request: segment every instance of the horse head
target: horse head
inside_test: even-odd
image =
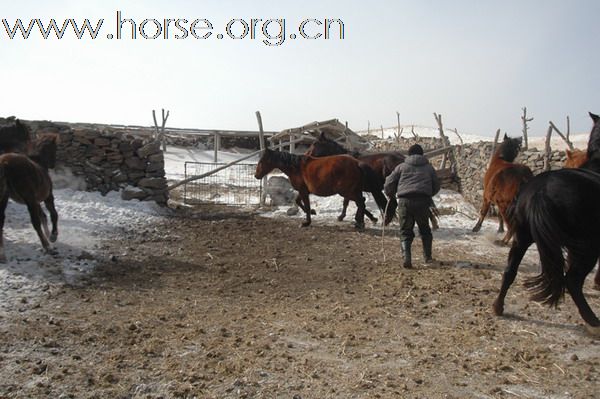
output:
[[[600,156],[600,117],[597,115],[590,112],[589,114],[593,121],[594,125],[590,133],[588,144],[588,158],[595,154],[596,156]]]
[[[255,175],[255,179],[261,179],[273,170],[275,167],[273,163],[274,151],[266,147],[260,158],[256,168]]]
[[[313,142],[305,154],[310,156],[317,157],[332,155],[346,154],[349,152],[344,147],[334,140],[330,139],[326,137],[325,132],[321,132],[317,140]]]
[[[31,141],[31,135],[29,127],[23,123],[18,119],[16,119],[13,125],[4,126],[0,128],[0,153],[13,152],[27,153],[29,149]]]
[[[517,156],[521,149],[522,143],[522,137],[515,138],[511,138],[505,134],[504,139],[502,143],[498,149],[500,156],[503,160],[509,162],[513,162]]]
[[[56,158],[58,135],[54,133],[44,133],[39,135],[37,139],[33,143],[33,148],[30,154],[29,153],[30,158],[46,169],[53,168],[56,166]]]
[[[564,165],[565,168],[578,168],[582,166],[587,160],[587,152],[582,150],[572,150],[566,149],[566,159]]]

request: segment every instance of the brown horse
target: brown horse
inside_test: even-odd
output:
[[[320,196],[329,196],[338,194],[347,199],[355,202],[358,208],[355,218],[357,228],[364,228],[365,200],[361,192],[366,191],[373,193],[375,200],[382,210],[385,206],[386,201],[382,191],[382,185],[381,181],[372,169],[367,165],[348,155],[342,155],[317,158],[266,149],[258,162],[255,175],[256,179],[261,179],[276,168],[280,170],[287,175],[293,188],[299,192],[295,202],[306,213],[306,219],[301,226],[309,226],[311,222],[311,211],[309,199],[309,194],[314,194]]]
[[[576,149],[572,151],[567,149],[566,154],[567,158],[564,164],[564,168],[578,168],[587,162],[588,159],[587,155],[587,151],[581,150]]]
[[[405,161],[405,155],[400,152],[395,151],[371,153],[362,153],[355,151],[349,151],[337,142],[326,137],[323,131],[317,140],[309,148],[304,155],[318,157],[334,155],[348,154],[360,161],[366,163],[380,177],[382,186],[385,181],[385,179],[394,169],[399,164]],[[387,210],[388,215],[385,219],[386,226],[394,216],[397,205],[395,198],[391,198]],[[349,201],[344,199],[342,211],[338,218],[339,222],[344,219]],[[373,222],[377,222],[377,219],[366,209],[366,214]]]
[[[56,159],[57,134],[46,134],[39,137],[33,144],[34,148],[30,156],[14,153],[8,153],[0,155],[0,262],[6,262],[6,258],[3,243],[3,229],[5,218],[5,212],[9,198],[16,202],[27,205],[32,224],[37,233],[45,252],[52,254],[57,252],[50,247],[48,240],[55,243],[58,235],[57,223],[58,217],[55,207],[51,180],[47,168],[54,168]],[[47,218],[39,203],[44,202],[47,209],[50,213],[52,224],[52,232],[48,232]]]
[[[533,174],[530,168],[525,165],[512,163],[520,151],[522,138],[511,139],[505,134],[503,142],[495,152],[484,177],[484,184],[483,203],[480,212],[480,217],[472,231],[478,233],[492,203],[498,207],[500,214],[498,232],[504,232],[503,223],[508,221],[507,217],[506,210],[516,196],[522,184],[533,178]],[[512,235],[510,227],[502,240],[503,244],[508,244]]]

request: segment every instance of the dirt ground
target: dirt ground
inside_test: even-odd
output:
[[[0,398],[491,398],[598,398],[600,374],[600,341],[587,335],[570,297],[554,310],[529,301],[521,282],[538,270],[525,264],[506,300],[507,317],[494,317],[489,310],[498,290],[505,257],[470,252],[470,247],[434,241],[434,256],[442,262],[426,267],[420,264],[420,244],[415,241],[416,269],[402,270],[397,238],[390,233],[385,240],[385,262],[380,232],[368,229],[357,233],[348,223],[300,228],[298,220],[262,218],[254,214],[212,209],[164,219],[164,223],[139,231],[122,231],[100,246],[99,265],[93,273],[68,284],[59,277],[46,281],[38,297],[23,296],[17,304],[3,311],[0,320]],[[600,312],[600,292],[592,290],[590,276],[584,290],[593,308]]]

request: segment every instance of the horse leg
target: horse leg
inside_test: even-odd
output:
[[[301,193],[300,191],[298,198],[300,198],[300,200],[304,205],[303,211],[304,209],[306,216],[306,220],[302,223],[302,227],[306,227],[310,225],[311,223],[311,211],[310,206],[309,193],[304,191],[302,191]]]
[[[40,205],[39,212],[41,222],[41,226],[43,230],[45,236],[47,239],[50,235],[50,231],[48,227],[48,220],[46,215]]]
[[[341,222],[345,218],[347,209],[349,203],[349,199],[348,199],[344,197],[343,202],[343,206],[341,214],[338,216],[337,220]]]
[[[476,224],[473,228],[472,231],[474,232],[478,232],[479,231],[486,216],[489,210],[491,204],[492,203],[484,198],[481,210],[480,211],[480,216]]]
[[[499,219],[499,225],[497,231],[497,233],[503,233],[504,231],[504,222],[501,216]]]
[[[367,209],[365,207],[365,214],[373,223],[377,223],[378,219]]]
[[[493,310],[495,315],[499,316],[503,315],[504,309],[504,300],[509,288],[514,281],[516,277],[520,263],[526,252],[529,247],[533,242],[530,237],[519,237],[517,236],[513,242],[512,246],[509,253],[507,266],[503,274],[500,292],[499,292],[498,296],[493,305]]]
[[[598,267],[595,275],[594,282],[594,287],[596,290],[600,290],[600,263],[598,263]]]
[[[505,210],[500,212],[498,233],[499,232],[500,233],[504,231],[503,225],[506,224],[507,228],[507,230],[502,240],[503,245],[508,245],[513,235],[513,234],[507,223],[503,221],[508,220],[506,214],[506,208],[503,209]]]
[[[54,203],[54,198],[52,194],[44,201],[46,207],[50,214],[52,225],[52,231],[49,237],[50,242],[54,242],[57,240],[58,232],[57,224],[58,220],[58,215]]]
[[[388,201],[387,210],[386,214],[384,218],[384,225],[387,226],[393,219],[396,213],[397,206],[398,204],[395,196],[391,196]]]
[[[566,282],[569,293],[576,305],[581,316],[587,325],[588,331],[595,335],[600,335],[600,321],[590,307],[583,294],[582,290],[585,279],[587,275],[594,268],[598,255],[597,253],[589,254],[591,253],[584,254],[581,250],[577,251],[569,250],[569,266],[566,275]]]
[[[300,193],[296,196],[295,202],[305,213],[310,212],[311,214],[316,215],[316,211],[314,210],[308,210],[308,209],[304,203],[303,200],[303,198]]]
[[[429,220],[431,221],[432,229],[433,230],[437,230],[439,229],[439,225],[437,217],[435,216],[433,212],[430,211],[429,214]]]
[[[357,211],[355,217],[355,227],[358,229],[363,229],[365,225],[364,222],[364,217],[366,208],[365,207],[365,200],[361,193],[360,193],[355,201],[355,202],[357,206]]]
[[[6,257],[3,244],[3,228],[5,220],[5,212],[7,205],[9,197],[7,193],[6,193],[2,199],[0,199],[0,263],[6,263]]]
[[[41,214],[43,212],[39,203],[35,202],[27,203],[27,207],[30,214],[31,222],[34,228],[37,233],[43,247],[46,253],[53,254],[57,252],[51,249],[48,241],[45,235],[42,230],[41,223]]]

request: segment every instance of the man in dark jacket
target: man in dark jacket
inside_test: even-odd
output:
[[[430,207],[432,203],[432,198],[441,188],[435,170],[423,155],[423,150],[420,145],[416,144],[409,148],[408,155],[404,162],[398,165],[385,181],[384,190],[388,197],[396,195],[398,199],[398,206],[397,210],[400,226],[401,247],[404,255],[403,267],[412,269],[411,250],[411,245],[414,238],[414,226],[416,221],[418,226],[422,242],[425,262],[429,264],[432,260],[432,244],[433,238],[429,224]]]

